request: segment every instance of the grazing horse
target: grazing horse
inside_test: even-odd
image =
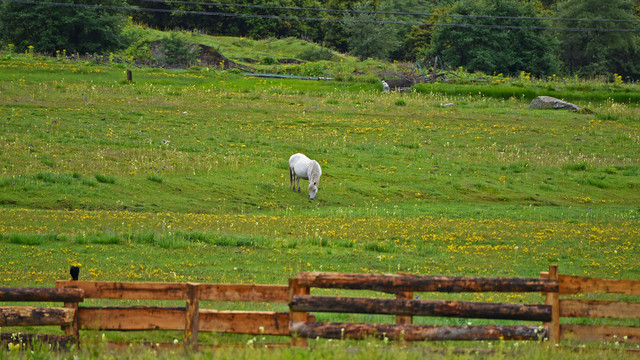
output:
[[[308,157],[300,153],[296,153],[290,157],[289,162],[290,186],[295,191],[297,181],[298,192],[300,192],[300,179],[308,179],[309,183],[309,199],[311,200],[315,199],[318,189],[319,180],[322,173],[321,167],[317,161],[309,159]]]

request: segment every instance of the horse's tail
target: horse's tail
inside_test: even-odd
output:
[[[290,164],[289,166],[290,184],[290,188],[295,186],[294,181],[294,169],[293,169]]]

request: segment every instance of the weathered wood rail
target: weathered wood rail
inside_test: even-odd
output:
[[[597,300],[591,299],[585,300],[560,297],[581,294],[598,294],[596,293],[631,295],[640,296],[640,280],[631,280],[603,279],[565,275],[558,275],[557,267],[551,266],[548,272],[542,272],[540,277],[548,279],[557,279],[559,286],[558,293],[548,294],[547,303],[552,305],[552,322],[548,324],[550,340],[557,343],[562,340],[593,341],[619,341],[640,343],[640,326],[589,325],[567,324],[561,323],[561,318],[640,319],[640,303],[625,301]]]
[[[199,332],[207,332],[287,336],[292,346],[306,346],[306,338],[357,339],[375,337],[410,341],[443,340],[536,340],[547,338],[553,342],[572,339],[583,341],[617,341],[640,342],[640,326],[584,325],[561,323],[562,318],[607,318],[640,319],[640,302],[566,298],[576,294],[601,292],[640,296],[640,280],[607,280],[558,274],[557,266],[552,266],[538,278],[490,278],[425,276],[398,274],[301,273],[286,285],[270,285],[79,281],[57,281],[54,288],[0,288],[0,302],[63,302],[64,307],[0,306],[0,326],[62,326],[67,336],[19,334],[21,341],[36,339],[64,344],[74,341],[80,336],[80,329],[110,331],[155,330],[184,330],[184,346],[197,349]],[[459,292],[546,293],[545,304],[521,304],[438,300],[428,299],[423,293],[418,300],[414,293]],[[515,320],[529,322],[522,325],[470,325],[466,326],[414,325],[414,317],[441,317]],[[289,305],[289,311],[239,311],[200,309],[201,301],[282,303]],[[315,313],[383,314],[395,316],[395,324],[316,322]],[[156,300],[184,301],[184,306],[80,306],[85,299]],[[311,295],[311,288],[369,290],[395,295],[360,297]],[[0,341],[15,341],[15,334],[1,334]]]

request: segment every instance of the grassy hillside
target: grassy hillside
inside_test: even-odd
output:
[[[94,280],[283,283],[298,271],[407,272],[422,274],[538,276],[551,263],[559,263],[561,273],[617,278],[639,278],[640,196],[640,110],[637,103],[575,96],[575,104],[592,109],[593,114],[528,109],[527,97],[499,95],[514,84],[497,82],[456,93],[452,84],[437,84],[407,93],[383,93],[380,84],[372,81],[312,81],[261,78],[203,67],[186,70],[134,68],[132,83],[125,83],[125,66],[12,55],[0,61],[0,257],[0,277],[5,285],[52,285],[55,279],[67,278],[69,265],[81,265],[81,279]],[[318,197],[314,202],[289,189],[287,158],[300,151],[319,161],[323,170]],[[589,83],[593,92],[627,91],[637,97],[636,85]],[[535,295],[505,299],[511,301],[540,300]],[[546,85],[564,89],[563,81],[550,79]],[[515,86],[525,90],[543,86],[540,82]],[[213,39],[226,47],[239,40]],[[565,93],[585,94],[576,86]]]

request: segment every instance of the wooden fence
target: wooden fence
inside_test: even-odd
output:
[[[307,338],[360,339],[368,337],[383,337],[408,341],[441,340],[535,340],[547,337],[545,328],[540,326],[542,322],[552,321],[552,306],[542,304],[511,304],[432,300],[420,300],[412,298],[416,292],[558,292],[558,284],[557,280],[538,278],[482,278],[423,276],[396,274],[350,274],[328,273],[301,273],[298,278],[296,286],[304,288],[302,292],[309,293],[309,288],[324,288],[380,291],[395,294],[396,299],[382,298],[334,297],[302,295],[293,295],[290,304],[291,311],[306,312],[359,313],[396,315],[396,324],[350,323],[329,323],[293,321],[291,325],[291,332]],[[426,325],[413,325],[414,316],[501,319],[537,321],[539,325],[438,326]]]
[[[77,303],[83,300],[84,292],[79,289],[32,288],[14,288],[0,287],[0,301],[13,302],[64,302],[64,307],[0,306],[0,326],[61,326],[67,329],[72,325],[77,317]],[[67,336],[46,335],[0,334],[0,342],[30,343],[33,339],[65,346],[74,341],[74,338]]]
[[[570,319],[570,318],[627,319],[637,322],[640,317],[640,306],[639,302],[567,298],[567,296],[583,295],[588,294],[592,298],[602,294],[618,294],[636,296],[640,296],[640,280],[622,280],[602,279],[558,274],[557,266],[551,266],[548,272],[541,272],[542,278],[558,281],[559,289],[558,293],[548,293],[546,303],[552,305],[552,321],[546,325],[549,330],[549,337],[551,341],[557,343],[561,340],[594,341],[615,341],[640,343],[640,327],[636,326],[561,324],[561,318]]]
[[[142,283],[120,282],[66,281],[56,281],[56,287],[60,289],[83,289],[85,298],[153,300],[186,300],[186,307],[169,307],[147,306],[123,307],[79,307],[73,334],[79,336],[78,329],[97,330],[184,330],[184,345],[191,347],[197,347],[199,332],[209,332],[263,335],[272,335],[289,336],[290,313],[269,311],[230,311],[203,309],[198,308],[200,301],[258,302],[281,303],[289,303],[289,286],[283,285],[208,284],[188,283]],[[313,321],[314,317],[310,315],[303,321]]]
[[[62,326],[67,337],[39,337],[42,341],[67,342],[80,336],[80,330],[184,330],[184,346],[197,348],[199,332],[208,332],[290,336],[292,346],[306,346],[306,338],[359,339],[370,337],[383,337],[408,341],[439,340],[498,340],[523,339],[538,340],[544,338],[556,343],[563,339],[640,342],[640,326],[582,325],[561,323],[561,319],[580,317],[617,318],[640,319],[640,302],[577,300],[565,296],[584,293],[601,292],[640,295],[640,280],[610,280],[558,275],[557,266],[552,266],[538,278],[493,278],[422,276],[402,274],[301,273],[287,285],[105,282],[87,281],[56,281],[56,288],[0,288],[0,302],[20,301],[61,302],[65,305],[59,308],[13,307],[0,307],[0,326],[24,326],[47,325]],[[424,299],[431,292],[461,293],[496,292],[546,294],[545,304],[490,303],[418,299],[416,292]],[[527,323],[520,325],[435,326],[414,324],[415,317],[445,317],[519,320]],[[289,305],[289,312],[209,310],[200,308],[200,301],[283,303]],[[342,313],[395,315],[395,324],[316,322],[314,313]],[[185,306],[80,306],[84,299],[164,300],[185,301]],[[312,288],[366,290],[394,294],[396,298],[384,297],[311,296]],[[7,334],[2,334],[1,341],[7,341]]]

